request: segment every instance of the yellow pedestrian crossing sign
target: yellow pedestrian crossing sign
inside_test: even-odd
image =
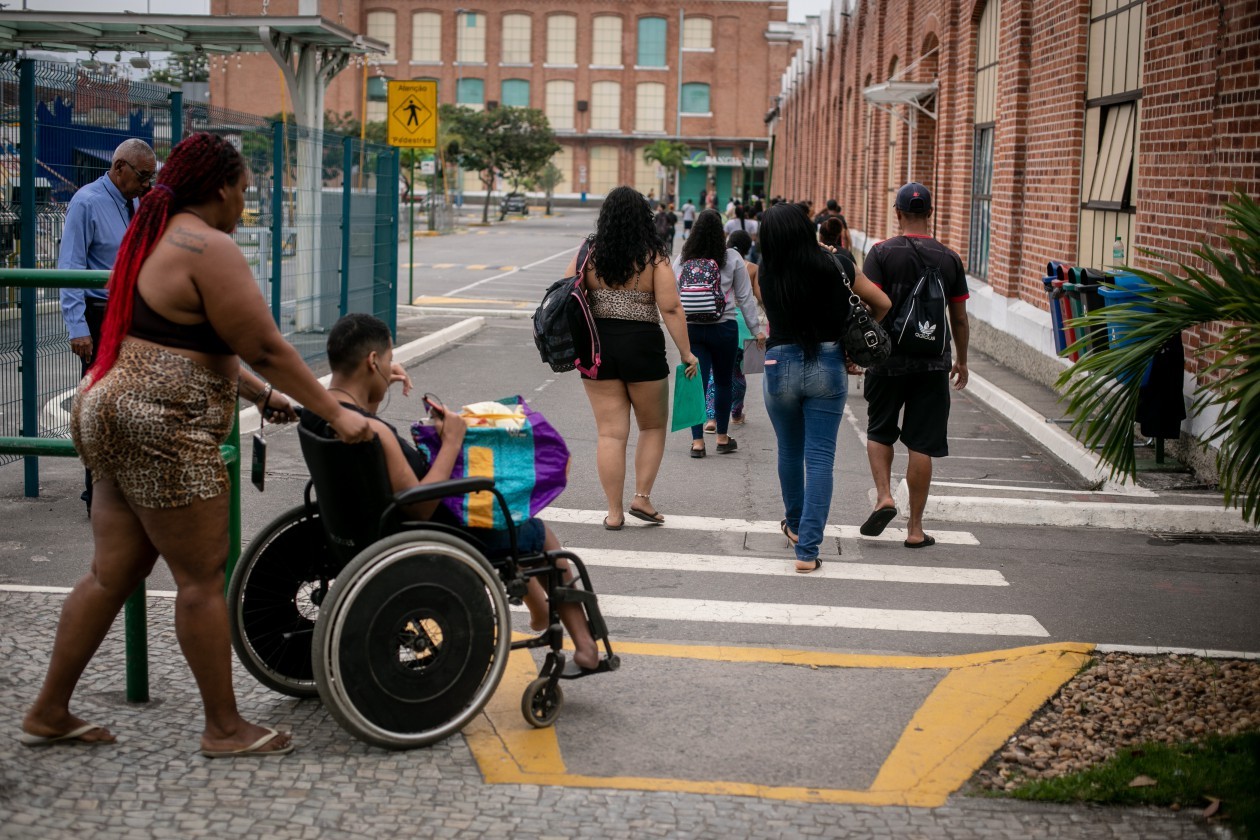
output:
[[[437,110],[437,83],[433,81],[392,81],[388,82],[387,102],[388,106],[387,133],[387,142],[391,145],[410,148],[434,148],[437,144],[438,115]]]

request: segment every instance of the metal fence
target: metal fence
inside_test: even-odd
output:
[[[244,216],[234,235],[282,332],[309,362],[323,357],[326,330],[345,311],[368,311],[395,327],[399,245],[399,157],[396,149],[201,104],[184,104],[178,93],[165,86],[129,81],[59,61],[0,61],[0,267],[55,268],[66,209],[75,192],[107,172],[114,150],[125,138],[142,138],[154,148],[160,167],[177,139],[199,130],[224,135],[245,154],[252,171]],[[70,352],[57,291],[0,289],[0,436],[27,434],[22,428],[22,402],[35,399],[40,407],[38,437],[67,436],[69,402],[81,376],[80,360]],[[21,217],[22,190],[23,134],[33,138],[34,210],[29,220]],[[23,349],[22,314],[28,306],[35,310],[35,340]],[[28,365],[37,369],[35,393],[24,393],[22,371]],[[22,74],[33,76],[34,98],[22,101]],[[30,254],[22,254],[23,233],[34,245]],[[1,465],[16,456],[0,456]]]

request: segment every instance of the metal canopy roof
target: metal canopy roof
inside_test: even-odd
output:
[[[209,52],[255,52],[270,51],[282,42],[313,47],[322,51],[343,54],[386,53],[387,44],[364,36],[319,16],[236,16],[162,15],[119,13],[0,11],[0,51],[35,49],[54,51],[165,51],[183,53],[201,50]]]
[[[934,119],[936,114],[924,108],[921,103],[936,93],[938,89],[938,82],[889,81],[868,87],[862,90],[863,97],[867,102],[877,106],[891,106],[905,104]]]

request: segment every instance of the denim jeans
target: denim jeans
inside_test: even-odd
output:
[[[738,324],[733,320],[714,323],[688,323],[688,336],[692,351],[699,361],[701,382],[707,383],[711,373],[714,381],[714,415],[718,434],[727,435],[733,399],[733,372],[738,341]],[[703,424],[692,426],[692,440],[703,440]]]
[[[780,345],[767,350],[763,389],[766,408],[776,434],[778,451],[777,466],[787,525],[799,538],[795,553],[799,560],[810,560],[818,556],[833,493],[833,470],[838,430],[844,409],[848,386],[843,349],[837,341],[820,344],[817,357],[807,360],[800,345]]]

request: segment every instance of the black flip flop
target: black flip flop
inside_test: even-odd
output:
[[[893,507],[884,507],[872,512],[864,523],[859,527],[859,533],[864,536],[879,536],[887,526],[897,515],[897,509]]]
[[[612,531],[619,531],[623,529],[624,525],[624,517],[622,523],[615,525],[611,525],[608,520],[608,517],[605,517],[603,521],[604,529]]]
[[[814,558],[814,568],[804,569],[798,567],[795,569],[796,573],[805,574],[811,573],[820,569],[822,565],[822,562],[820,558]]]
[[[651,524],[658,525],[663,525],[665,521],[665,517],[658,512],[654,515],[630,507],[627,511],[631,516]]]
[[[925,535],[923,541],[915,543],[912,543],[908,541],[903,542],[904,546],[911,549],[918,549],[932,546],[936,543],[935,539],[929,535]]]

